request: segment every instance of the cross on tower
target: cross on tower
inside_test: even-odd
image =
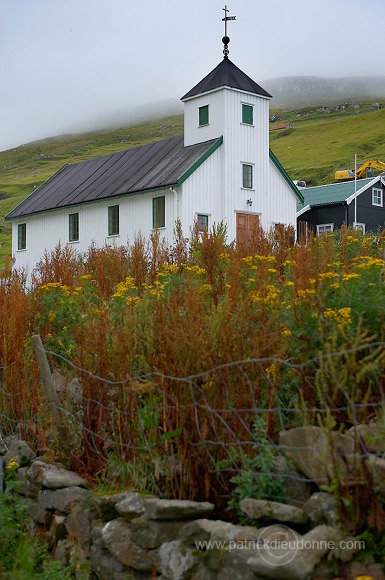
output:
[[[222,41],[224,45],[224,51],[223,49],[224,58],[228,58],[229,51],[228,46],[230,39],[227,34],[227,22],[230,20],[235,20],[237,16],[227,16],[227,13],[230,11],[227,9],[227,5],[226,4],[223,10],[225,13],[225,17],[221,20],[225,22],[225,34],[223,38],[222,37]]]

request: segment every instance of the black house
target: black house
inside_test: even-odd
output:
[[[385,207],[384,203],[385,177],[384,173],[374,178],[369,178],[301,189],[301,193],[304,197],[304,203],[297,206],[297,230],[299,239],[306,239],[311,230],[317,235],[339,229],[343,224],[367,231],[376,231],[385,229]]]

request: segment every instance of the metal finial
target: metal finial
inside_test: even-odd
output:
[[[223,38],[222,37],[222,41],[224,45],[223,54],[224,54],[224,58],[228,58],[229,51],[228,46],[230,39],[228,35],[227,34],[227,21],[236,19],[236,16],[227,16],[227,13],[230,11],[227,9],[227,5],[225,5],[224,9],[223,9],[225,13],[225,17],[221,20],[225,22],[225,34]]]

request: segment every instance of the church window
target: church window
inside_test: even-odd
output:
[[[243,187],[248,189],[252,189],[253,187],[253,166],[249,164],[243,164],[242,166],[243,180]]]
[[[119,235],[119,205],[115,205],[113,206],[109,206],[108,209],[108,235],[110,236]]]
[[[253,125],[253,106],[251,105],[246,104],[242,104],[242,123],[244,124]]]
[[[161,228],[165,227],[165,196],[153,197],[153,229]]]
[[[79,241],[79,213],[71,213],[73,214],[69,214],[69,242],[74,242]]]
[[[18,250],[26,250],[26,223],[20,223],[22,224],[18,224]]]
[[[199,107],[199,126],[204,126],[209,124],[209,107],[208,105],[204,105],[206,106]]]

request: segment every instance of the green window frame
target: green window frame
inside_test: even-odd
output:
[[[204,126],[209,124],[209,105],[204,105],[206,106],[199,107],[199,127]]]
[[[109,206],[108,209],[108,236],[112,236],[119,235],[119,205],[115,205],[113,206]]]
[[[209,217],[208,214],[197,214],[196,217],[196,219],[198,223],[198,231],[201,232],[208,230],[209,221]]]
[[[242,123],[244,124],[253,125],[253,106],[251,105],[246,104],[242,104]]]
[[[26,250],[26,223],[20,223],[22,224],[18,224],[18,250]]]
[[[243,188],[250,189],[254,188],[253,187],[253,166],[249,164],[242,164],[242,180]]]
[[[165,196],[159,196],[153,198],[153,229],[165,228]]]
[[[75,242],[79,241],[79,213],[71,213],[73,214],[69,214],[69,242]]]

